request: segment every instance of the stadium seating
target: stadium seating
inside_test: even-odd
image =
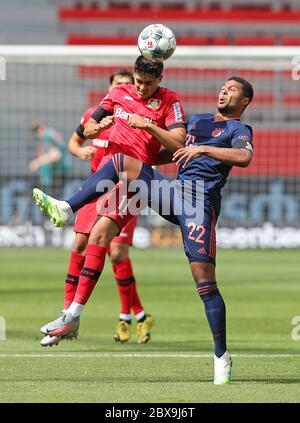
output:
[[[59,7],[57,15],[60,30],[65,34],[66,44],[95,44],[102,45],[108,42],[112,44],[130,45],[135,44],[137,35],[143,27],[154,21],[161,21],[176,29],[178,45],[300,45],[300,33],[299,27],[300,19],[300,3],[278,0],[274,2],[259,0],[253,2],[229,1],[220,2],[218,9],[215,2],[205,1],[175,2],[151,2],[151,7],[144,8],[145,3],[137,1],[127,3],[118,1],[114,2],[106,1],[106,8],[101,2],[87,3],[79,2],[80,7]]]
[[[281,41],[282,41],[282,45],[287,46],[299,46],[300,44],[300,36],[290,35],[283,35]]]
[[[254,141],[255,153],[251,165],[247,169],[234,167],[232,170],[232,175],[237,175],[245,177],[250,176],[278,176],[291,177],[300,176],[300,150],[299,135],[298,131],[286,129],[274,130],[259,129],[254,131]],[[167,176],[172,177],[176,175],[178,168],[174,163],[170,165],[164,165],[159,167],[159,171]],[[280,148],[281,154],[277,153]]]
[[[276,45],[276,36],[274,35],[259,35],[261,36],[255,35],[236,35],[234,39],[234,44],[238,46],[246,46],[250,45],[254,46],[265,45]]]
[[[233,10],[237,8],[252,9],[261,9],[277,11],[289,9],[290,10],[299,10],[299,4],[298,0],[183,0],[152,0],[150,3],[149,0],[50,0],[53,4],[61,6],[72,6],[79,9],[87,7],[99,8],[103,10],[111,8],[124,7],[131,9],[137,9],[148,8],[157,10],[162,9],[168,9],[176,7],[187,10],[193,11],[200,8],[206,10],[212,9]]]
[[[113,44],[132,44],[140,30],[147,24],[157,21],[164,22],[175,30],[179,45],[242,45],[249,43],[256,45],[271,45],[275,44],[292,46],[300,44],[300,2],[296,0],[190,0],[183,1],[175,0],[128,0],[41,0],[37,2],[33,0],[28,0],[21,16],[15,15],[19,0],[11,0],[2,4],[0,19],[2,34],[2,44],[76,44],[103,44],[107,41]]]
[[[271,11],[268,9],[235,9],[229,12],[227,9],[211,9],[207,10],[201,9],[194,10],[192,13],[187,9],[178,8],[146,9],[116,8],[101,9],[92,7],[82,8],[75,7],[71,8],[60,7],[58,11],[58,18],[61,22],[74,21],[104,21],[108,19],[112,21],[121,20],[136,21],[134,20],[146,21],[156,19],[183,21],[192,21],[196,22],[207,21],[221,21],[228,22],[251,21],[284,22],[295,23],[299,22],[300,10]]]

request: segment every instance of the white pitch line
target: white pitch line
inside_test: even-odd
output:
[[[149,354],[126,353],[128,354],[101,353],[95,353],[93,354],[89,353],[85,354],[71,353],[64,354],[64,353],[51,354],[47,353],[43,354],[42,353],[36,354],[28,353],[30,354],[8,354],[0,353],[0,358],[152,358],[150,359],[159,358],[195,358],[200,359],[207,358],[211,358],[214,356],[211,354]],[[232,358],[294,358],[299,358],[300,354],[231,354]]]

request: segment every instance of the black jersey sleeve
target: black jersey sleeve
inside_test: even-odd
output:
[[[108,111],[104,109],[101,106],[96,109],[96,110],[91,116],[95,121],[99,123],[104,117],[111,115],[113,115],[113,112],[109,111]]]
[[[81,124],[80,124],[75,131],[80,138],[85,139],[84,134],[84,126]]]

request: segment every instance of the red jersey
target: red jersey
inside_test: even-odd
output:
[[[97,152],[96,153],[90,161],[92,174],[93,173],[97,170],[97,169],[105,154],[105,148],[109,147],[108,146],[109,141],[109,136],[111,129],[111,128],[101,132],[100,136],[102,137],[100,138],[92,139],[91,141],[91,145],[96,148],[97,148]],[[83,115],[81,119],[80,124],[84,127],[86,123],[95,110],[99,107],[97,106],[93,106],[86,110]]]
[[[135,86],[131,84],[123,84],[113,89],[101,102],[100,107],[114,114],[114,119],[115,123],[111,128],[110,136],[109,140],[118,145],[120,152],[136,158],[152,166],[156,162],[158,153],[161,147],[161,143],[152,135],[146,131],[138,128],[132,128],[126,123],[132,114],[138,114],[163,129],[169,130],[178,127],[185,127],[184,113],[180,102],[176,93],[167,88],[159,87],[155,93],[150,98],[142,99],[137,94]]]

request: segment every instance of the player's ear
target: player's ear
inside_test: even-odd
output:
[[[250,101],[251,100],[247,97],[243,97],[242,100],[242,105],[245,107],[249,105]]]
[[[159,79],[158,77],[159,81],[160,82],[161,82],[163,78],[163,75],[160,75]]]

